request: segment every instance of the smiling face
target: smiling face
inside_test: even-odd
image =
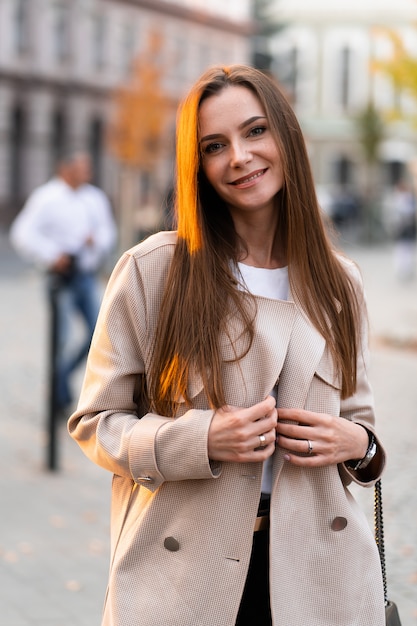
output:
[[[207,97],[201,104],[199,114],[199,129],[202,158],[202,168],[209,182],[218,194],[227,204],[233,217],[255,215],[264,216],[275,212],[274,198],[283,185],[283,172],[280,154],[269,127],[265,112],[256,95],[246,87],[234,85],[225,87],[217,94]]]

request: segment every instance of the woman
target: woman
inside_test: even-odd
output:
[[[248,624],[298,626],[381,626],[384,622],[382,582],[377,548],[365,518],[346,487],[351,481],[370,487],[382,472],[386,456],[374,433],[373,401],[367,377],[367,329],[360,275],[352,263],[333,251],[323,227],[303,138],[294,113],[272,79],[246,66],[209,69],[192,88],[180,110],[177,131],[177,232],[157,233],[123,255],[110,279],[94,337],[79,405],[69,422],[70,433],[92,460],[113,473],[111,572],[103,620],[104,626],[242,626]]]

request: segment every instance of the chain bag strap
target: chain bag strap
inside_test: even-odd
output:
[[[375,485],[374,492],[374,518],[375,538],[378,548],[380,557],[383,581],[385,609],[386,626],[401,626],[400,618],[396,604],[388,599],[385,553],[383,516],[382,495],[381,480],[378,480]]]

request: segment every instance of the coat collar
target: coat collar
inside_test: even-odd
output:
[[[280,301],[259,297],[255,297],[257,309],[255,324],[255,336],[250,350],[240,361],[236,362],[236,354],[241,354],[245,347],[242,329],[238,327],[233,328],[235,347],[234,352],[229,338],[224,335],[222,339],[224,366],[224,381],[228,404],[236,406],[251,406],[266,397],[278,382],[278,406],[303,407],[310,384],[324,351],[325,341],[321,334],[316,330],[295,300]],[[202,391],[203,384],[200,375],[192,375],[189,381],[189,390],[192,398]]]
[[[255,336],[250,351],[239,363],[230,362],[225,365],[225,386],[228,391],[228,403],[238,406],[249,406],[258,402],[267,396],[278,382],[278,406],[303,407],[311,381],[323,354],[325,346],[325,340],[312,324],[290,292],[289,301],[280,301],[256,297],[257,311],[255,325]],[[224,356],[226,361],[234,358],[228,347]]]

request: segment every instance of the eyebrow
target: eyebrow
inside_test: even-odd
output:
[[[261,119],[267,119],[266,116],[253,116],[243,122],[238,126],[238,130],[242,130],[254,122]],[[222,136],[222,133],[214,133],[216,134],[207,135],[201,138],[200,141],[201,143],[218,138]]]

